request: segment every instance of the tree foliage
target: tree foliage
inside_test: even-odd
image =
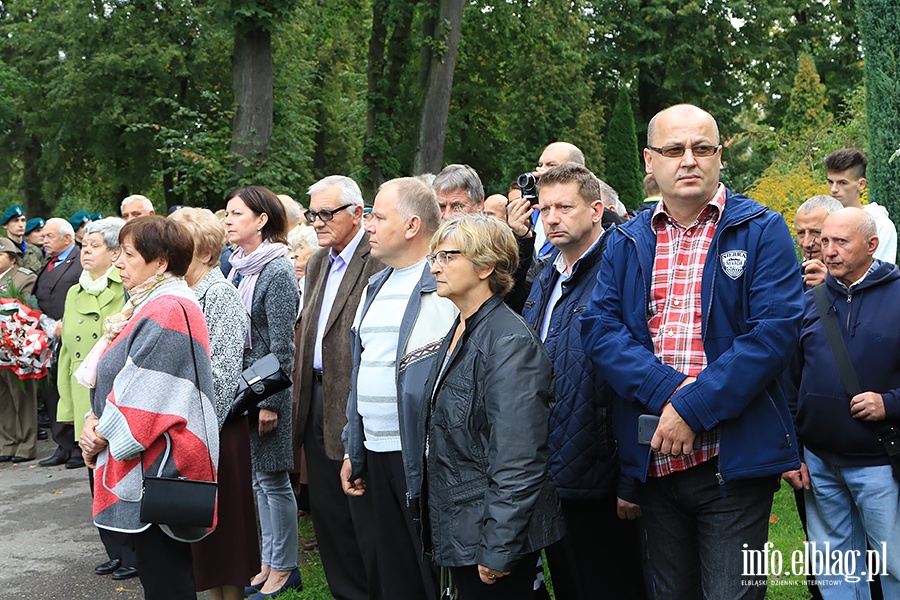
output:
[[[643,199],[643,190],[642,186],[643,172],[635,129],[633,112],[628,90],[622,86],[619,91],[615,105],[610,118],[607,139],[608,154],[605,181],[617,191],[622,202],[629,208],[637,208]]]
[[[859,23],[866,59],[865,68],[869,133],[869,160],[867,175],[871,197],[880,204],[886,207],[895,221],[900,217],[900,161],[890,161],[891,157],[900,144],[900,5],[890,0],[859,0]]]
[[[730,183],[754,181],[783,150],[773,136],[786,124],[796,57],[802,52],[812,56],[825,88],[825,110],[841,115],[862,74],[853,0],[761,0],[757,2],[637,0],[467,0],[451,86],[437,94],[438,110],[423,113],[432,68],[448,47],[448,19],[440,17],[443,0],[231,0],[213,3],[190,0],[122,0],[115,2],[72,0],[3,0],[0,13],[0,208],[22,200],[32,215],[82,206],[114,210],[123,195],[140,191],[160,203],[220,206],[223,194],[241,183],[261,183],[298,197],[316,179],[336,172],[353,176],[371,192],[381,180],[412,173],[420,133],[444,153],[441,163],[464,162],[476,167],[489,191],[504,191],[512,178],[533,167],[544,145],[562,139],[584,150],[589,168],[606,179],[615,178],[617,151],[606,127],[619,89],[631,89],[637,134],[642,136],[651,114],[673,102],[695,102],[715,115],[723,132]],[[233,85],[241,38],[252,34],[270,37],[271,85]],[[447,104],[446,142],[422,127],[423,114],[442,116]],[[250,103],[239,95],[249,90],[263,120],[238,125]]]
[[[821,84],[814,62],[808,54],[801,54],[799,59],[798,70],[790,96],[790,101],[780,133],[788,139],[801,141],[809,139],[830,122],[831,116],[826,109],[825,85]]]

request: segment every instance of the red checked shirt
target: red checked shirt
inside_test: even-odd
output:
[[[702,339],[702,317],[701,290],[703,267],[720,217],[725,205],[726,193],[724,185],[720,184],[714,197],[702,210],[693,224],[686,228],[666,212],[662,201],[655,210],[651,222],[657,234],[656,254],[652,272],[649,328],[654,344],[654,352],[661,362],[690,377],[696,377],[707,365]],[[682,471],[709,460],[719,454],[719,430],[715,429],[701,434],[701,447],[688,456],[662,455],[653,450],[648,476],[659,477]]]

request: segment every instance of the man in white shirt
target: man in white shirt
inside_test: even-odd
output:
[[[425,384],[438,348],[459,314],[452,302],[436,295],[436,283],[426,259],[430,240],[440,224],[441,212],[436,196],[428,186],[416,178],[402,178],[383,183],[375,199],[371,219],[366,226],[372,254],[389,267],[372,277],[360,303],[353,328],[351,346],[353,374],[347,408],[348,423],[343,435],[346,451],[341,478],[345,493],[352,497],[371,496],[378,519],[375,528],[379,573],[385,598],[413,598],[436,600],[439,587],[429,562],[425,559],[414,521],[422,484],[422,429],[419,425]]]
[[[854,148],[845,148],[833,152],[827,156],[824,162],[826,170],[830,195],[839,201],[845,208],[850,207],[861,208],[875,219],[879,243],[874,258],[896,265],[897,251],[897,233],[896,226],[890,218],[887,209],[873,201],[863,206],[860,199],[862,190],[866,187],[866,176],[867,159],[864,153]]]

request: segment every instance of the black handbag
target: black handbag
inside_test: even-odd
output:
[[[243,371],[228,417],[229,420],[237,418],[249,413],[254,417],[258,404],[273,395],[286,389],[292,385],[291,376],[285,375],[275,354],[270,352],[256,361]]]
[[[212,527],[215,511],[217,491],[217,483],[180,478],[149,476],[145,474],[143,478],[143,490],[140,509],[140,521],[145,523],[208,528]],[[195,372],[198,372],[189,320],[185,309],[185,314]],[[205,426],[205,413],[198,383],[198,396],[200,401],[201,415]],[[210,455],[211,472],[216,472]],[[167,445],[171,445],[171,438],[166,434]],[[166,457],[172,448],[167,447]],[[143,472],[143,455],[141,460]]]
[[[188,526],[208,528],[212,526],[217,492],[217,483],[176,478],[145,476],[143,482],[143,492],[141,504],[140,518],[142,522],[180,526]]]
[[[273,353],[269,353],[256,361],[243,371],[229,415],[230,419],[236,418],[256,409],[258,403],[291,386],[292,382],[281,370],[279,361]]]

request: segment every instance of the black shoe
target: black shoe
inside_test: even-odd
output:
[[[61,465],[66,463],[67,459],[57,454],[55,454],[50,457],[46,459],[39,461],[39,466],[44,467],[49,467]]]
[[[14,457],[13,457],[11,462],[16,463],[20,463],[27,462],[35,459],[33,458],[28,458],[16,456]]]
[[[10,455],[0,455],[0,463],[11,462],[14,457]]]
[[[124,580],[133,578],[138,576],[138,571],[136,567],[128,567],[122,566],[114,571],[110,577],[114,580]]]
[[[72,456],[65,464],[65,469],[75,469],[85,467],[85,464],[82,456]]]
[[[37,435],[37,439],[40,440],[44,440],[48,439],[48,432],[42,429],[39,429]]]
[[[38,427],[44,429],[50,428],[51,424],[49,417],[45,412],[39,411],[38,414]]]
[[[104,563],[95,567],[95,573],[98,575],[106,575],[110,574],[114,572],[121,567],[121,559],[112,559]]]

